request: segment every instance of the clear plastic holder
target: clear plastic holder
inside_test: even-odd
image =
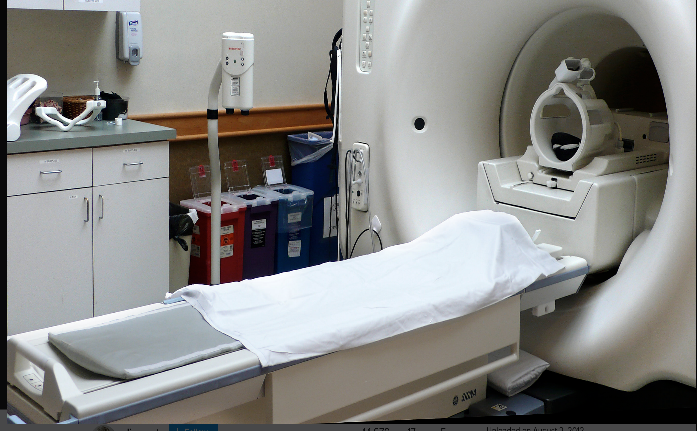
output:
[[[180,204],[188,208],[192,208],[207,214],[211,214],[211,170],[209,165],[200,165],[189,168],[190,177],[192,186],[193,199],[183,200]],[[246,202],[233,196],[225,196],[221,194],[221,214],[239,211],[242,207],[246,207]]]
[[[283,233],[311,227],[312,223],[312,206],[314,191],[285,183],[285,177],[283,167],[282,156],[271,156],[261,158],[261,162],[265,185],[261,185],[252,189],[253,192],[281,201],[285,201],[285,210],[279,211],[280,216],[278,224],[278,232]]]
[[[180,201],[180,205],[189,208],[197,210],[201,213],[209,215],[212,212],[211,207],[211,196],[191,199]],[[237,212],[244,208],[245,210],[247,206],[246,202],[234,197],[221,197],[221,214]]]
[[[189,171],[192,188],[193,198],[197,200],[211,197],[211,169],[209,165],[200,165],[198,166],[190,167]]]
[[[262,171],[265,186],[271,186],[285,184],[285,176],[283,166],[283,160],[281,155],[270,155],[267,157],[261,157]]]
[[[243,192],[251,189],[246,162],[245,160],[234,160],[224,163],[224,172],[225,174],[228,192]]]
[[[248,205],[255,206],[268,205],[277,199],[265,195],[254,193],[250,185],[246,162],[245,160],[234,160],[224,163],[224,170],[228,191],[221,195],[223,199],[236,198],[246,201]]]

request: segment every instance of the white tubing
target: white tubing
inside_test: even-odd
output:
[[[209,161],[211,172],[211,285],[215,285],[220,284],[220,244],[221,208],[221,177],[218,142],[218,119],[208,119],[208,137]],[[222,64],[219,62],[214,73],[209,89],[208,102],[208,110],[218,110],[218,98],[222,81]]]

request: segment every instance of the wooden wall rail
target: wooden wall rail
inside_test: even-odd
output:
[[[323,104],[256,108],[251,110],[249,115],[243,116],[237,111],[232,115],[226,115],[224,110],[219,110],[219,137],[228,137],[275,133],[292,133],[317,130],[325,130],[331,127],[331,122],[326,117],[326,112]],[[140,121],[172,128],[177,130],[177,137],[173,142],[207,139],[207,120],[205,111],[179,113],[133,115],[128,118]]]

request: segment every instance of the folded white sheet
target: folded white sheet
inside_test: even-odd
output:
[[[269,366],[363,345],[431,324],[466,315],[513,295],[532,283],[541,275],[551,275],[564,267],[553,258],[537,248],[516,218],[510,215],[489,211],[477,211],[455,215],[413,241],[372,254],[261,278],[213,286],[193,285],[180,289],[170,296],[181,296],[198,310],[214,328],[242,342],[244,346],[258,356],[262,366]]]

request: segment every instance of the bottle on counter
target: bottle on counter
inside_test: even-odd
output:
[[[99,81],[97,80],[93,82],[97,83],[96,84],[95,93],[95,101],[100,100],[100,94],[101,92],[99,87],[98,86]],[[102,112],[98,112],[100,113],[96,116],[95,121],[101,121],[102,119]]]

